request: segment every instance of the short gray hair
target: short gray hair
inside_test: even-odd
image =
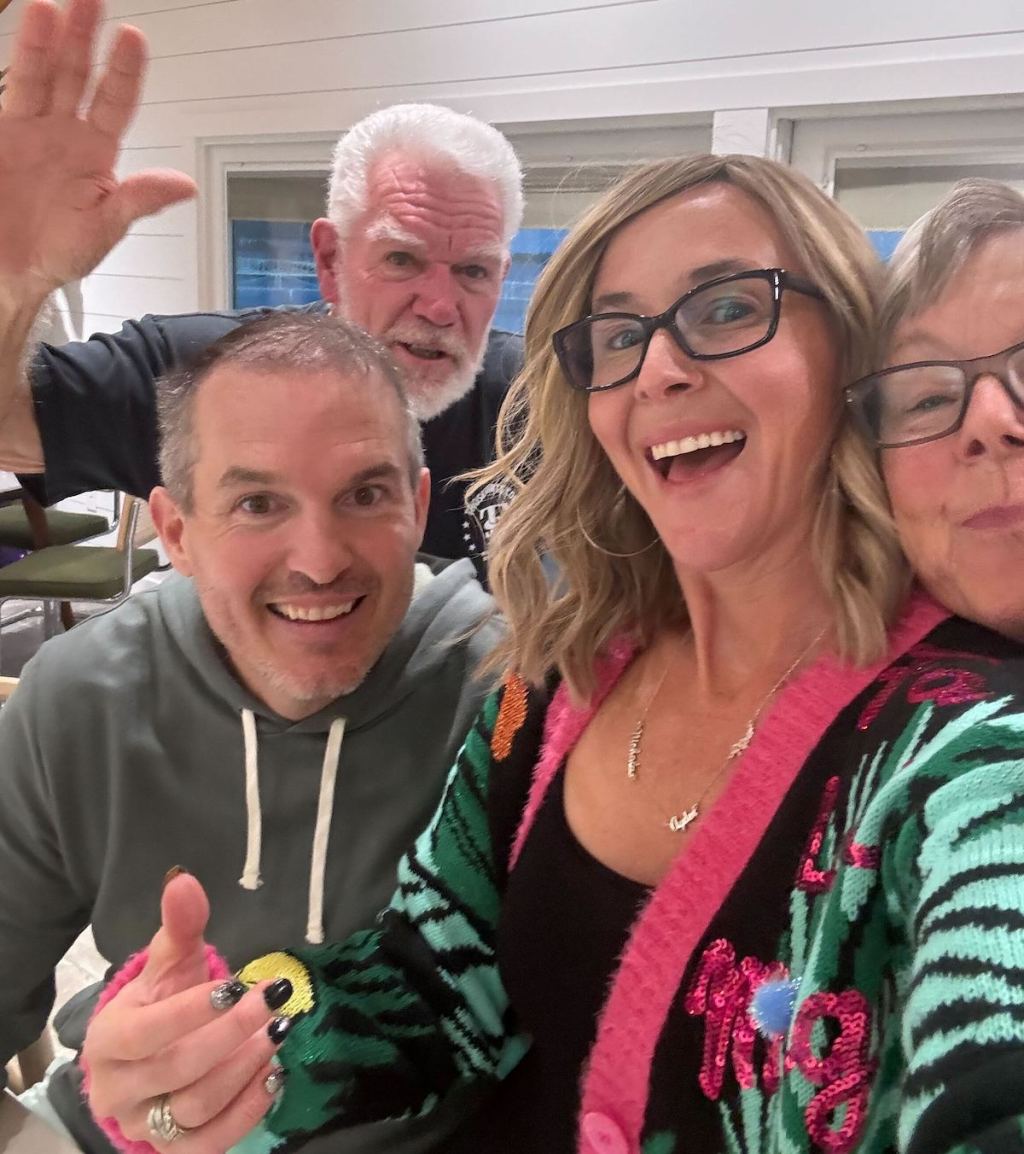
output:
[[[193,510],[193,474],[199,448],[194,427],[195,399],[200,385],[216,369],[227,364],[241,365],[255,372],[270,375],[278,371],[314,373],[335,372],[340,375],[379,375],[396,394],[406,427],[410,480],[415,490],[424,461],[420,425],[410,405],[399,371],[385,347],[357,326],[326,314],[282,310],[237,328],[208,347],[196,363],[161,380],[157,387],[157,408],[160,437],[159,462],[162,482],[174,500],[186,513]]]
[[[936,301],[954,276],[979,246],[995,234],[1024,227],[1024,196],[1005,183],[983,178],[970,178],[958,182],[940,202],[910,226],[894,252],[889,264],[880,309],[881,357],[887,353],[898,325]]]
[[[498,191],[503,217],[503,243],[506,249],[520,226],[523,214],[522,170],[512,145],[496,128],[480,120],[435,104],[400,104],[378,110],[353,125],[336,145],[328,194],[328,217],[344,241],[355,218],[366,208],[368,178],[374,162],[384,153],[395,149],[422,162],[448,168],[493,183]]]

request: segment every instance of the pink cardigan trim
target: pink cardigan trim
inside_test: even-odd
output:
[[[838,713],[860,694],[883,669],[918,642],[951,614],[920,593],[914,597],[892,635],[888,656],[866,669],[852,669],[828,658],[815,662],[782,691],[763,721],[717,804],[700,824],[636,921],[603,1011],[583,1084],[581,1118],[595,1112],[618,1125],[631,1153],[638,1152],[648,1094],[650,1070],[657,1041],[692,954],[756,848],[801,767]],[[544,755],[557,765],[569,749],[548,747]],[[584,725],[577,723],[557,732],[578,737]],[[579,1149],[586,1152],[590,1145],[584,1138]]]
[[[91,1016],[90,1021],[127,985],[142,973],[149,956],[148,948],[130,957],[103,989]],[[94,1115],[94,1120],[116,1149],[126,1154],[158,1154],[155,1147],[145,1140],[134,1140],[127,1137],[114,1117],[99,1118]],[[228,964],[211,945],[204,947],[209,980],[224,980],[230,977],[232,972]],[[83,1091],[88,1098],[91,1078],[87,1060],[83,1056],[78,1059],[83,1072]]]
[[[541,751],[533,776],[527,800],[510,856],[509,869],[515,866],[552,779],[565,757],[578,741],[589,722],[636,654],[636,644],[620,638],[599,664],[597,672],[597,689],[586,705],[577,708],[571,702],[564,682],[558,686],[546,713]]]

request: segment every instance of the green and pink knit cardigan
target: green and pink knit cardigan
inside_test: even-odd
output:
[[[826,659],[805,670],[777,699],[722,795],[641,912],[608,990],[578,1101],[578,1154],[875,1154],[882,1151],[1024,1151],[1024,651],[916,597],[894,633],[888,658],[870,669],[855,671]],[[563,688],[538,692],[512,677],[487,702],[462,749],[434,821],[400,865],[398,890],[379,926],[344,943],[271,955],[241,971],[249,980],[286,972],[296,985],[296,1022],[279,1055],[289,1075],[282,1100],[240,1147],[248,1154],[299,1149],[305,1137],[376,1119],[422,1114],[466,1081],[499,1084],[529,1046],[505,994],[494,950],[504,888],[550,783],[595,710],[633,657],[624,644],[601,667],[601,690],[587,709],[573,709]],[[494,843],[493,797],[518,779],[528,800],[512,847]]]

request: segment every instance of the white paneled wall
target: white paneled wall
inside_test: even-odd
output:
[[[150,37],[153,56],[144,102],[122,163],[125,170],[168,164],[200,177],[207,169],[208,146],[220,141],[337,133],[374,107],[401,100],[436,100],[504,125],[636,116],[701,117],[719,110],[782,109],[793,115],[808,106],[946,98],[979,98],[1020,91],[1024,85],[1024,7],[1019,0],[863,0],[827,3],[815,0],[491,0],[109,0],[110,19],[131,19]],[[199,291],[200,206],[188,204],[142,224],[84,285],[87,330],[115,328],[125,316],[198,307]],[[17,0],[0,17],[0,63],[6,62],[21,3]],[[201,196],[209,201],[216,191],[203,186]]]

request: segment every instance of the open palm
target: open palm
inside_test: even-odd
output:
[[[129,27],[119,28],[88,108],[80,111],[93,60],[96,31],[101,15],[100,0],[70,0],[63,12],[49,0],[30,0],[19,26],[0,116],[0,282],[8,289],[36,297],[91,272],[124,235],[135,220],[195,194],[195,185],[186,175],[168,170],[149,170],[118,180],[114,172],[121,141],[138,105],[147,47],[140,31]]]

